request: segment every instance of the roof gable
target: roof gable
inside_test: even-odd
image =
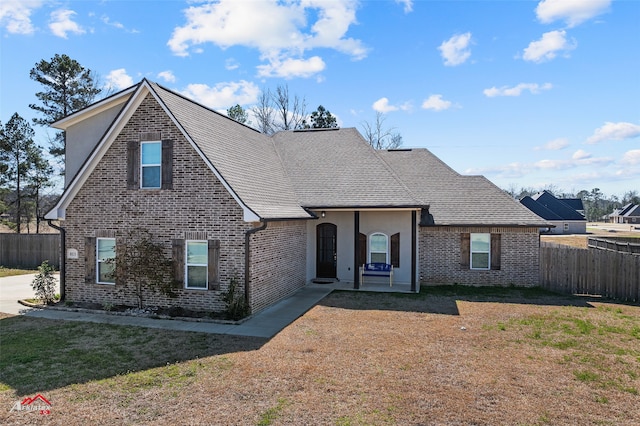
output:
[[[308,218],[312,216],[298,205],[292,191],[287,191],[285,175],[269,139],[260,134],[194,102],[186,99],[145,79],[139,84],[116,119],[84,163],[80,171],[71,182],[56,205],[45,217],[49,219],[64,219],[66,209],[95,167],[147,95],[153,96],[170,118],[224,186],[243,209],[245,221],[257,221],[261,219],[286,218]],[[246,142],[235,146],[232,142],[253,135],[250,141],[256,142],[256,135],[263,139],[255,146],[249,147]],[[267,180],[258,178],[259,176],[272,178],[283,187],[270,187]],[[73,117],[76,121],[82,119],[82,111]],[[236,131],[228,135],[224,132],[230,128]],[[272,173],[259,174],[267,168]],[[238,160],[237,164],[231,164],[230,159]],[[91,107],[83,113],[91,113]],[[252,148],[259,153],[252,154]]]

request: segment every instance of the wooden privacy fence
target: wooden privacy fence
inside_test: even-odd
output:
[[[588,239],[588,247],[604,250],[614,251],[624,253],[629,253],[637,255],[640,255],[640,239],[636,238],[607,239],[590,237]]]
[[[571,294],[585,294],[598,295],[624,301],[640,301],[640,256],[630,254],[611,251],[592,249],[583,249],[568,247],[549,247],[542,243],[540,251],[540,258],[541,286],[552,291]]]
[[[59,269],[60,263],[60,234],[18,234],[0,233],[0,266],[11,268],[19,268],[34,269],[46,260],[57,269]]]

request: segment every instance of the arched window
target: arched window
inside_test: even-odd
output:
[[[388,242],[388,236],[382,233],[372,233],[369,238],[369,263],[389,263],[389,258],[388,251],[389,247]]]

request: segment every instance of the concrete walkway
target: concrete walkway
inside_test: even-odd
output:
[[[289,297],[256,314],[240,324],[229,324],[161,319],[107,314],[88,312],[77,312],[47,309],[29,308],[19,304],[16,300],[35,297],[30,285],[34,275],[23,275],[12,277],[0,278],[0,312],[25,315],[31,317],[59,320],[77,321],[146,327],[173,330],[270,338],[274,336],[283,329],[305,313],[332,291],[331,287],[313,286],[305,286]]]

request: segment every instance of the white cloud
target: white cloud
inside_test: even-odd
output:
[[[411,106],[409,102],[405,102],[404,104],[398,105],[391,105],[388,98],[384,97],[374,102],[372,105],[373,110],[378,111],[376,112],[386,113],[400,110],[407,111],[411,109]]]
[[[581,149],[579,149],[572,155],[572,159],[575,160],[582,160],[587,159],[592,157],[592,155],[585,151]]]
[[[395,2],[404,6],[404,12],[405,14],[409,13],[413,11],[413,0],[395,0]]]
[[[626,152],[623,156],[620,162],[621,164],[630,165],[640,165],[640,149],[634,149],[636,150],[631,150]]]
[[[176,81],[176,78],[172,71],[168,70],[158,73],[157,77],[165,81],[166,82],[172,83]]]
[[[35,31],[31,21],[31,13],[36,9],[42,6],[42,0],[2,0],[0,3],[0,26],[5,27],[8,32],[14,34],[31,34]]]
[[[640,136],[640,125],[624,122],[612,123],[614,122],[606,122],[603,126],[595,130],[593,135],[589,137],[586,141],[587,144],[595,144],[607,140],[622,140],[634,138]]]
[[[133,85],[133,81],[132,77],[127,74],[124,68],[114,70],[110,71],[106,78],[106,84],[105,86],[109,89],[118,91],[129,87]]]
[[[469,169],[465,171],[465,174],[489,174],[494,175],[500,178],[517,178],[538,172],[563,171],[576,168],[585,167],[602,167],[610,165],[614,163],[614,159],[609,157],[593,157],[592,155],[581,150],[577,150],[570,159],[545,159],[531,163],[526,163],[516,162],[492,167]]]
[[[53,11],[50,16],[51,18],[49,25],[51,32],[56,36],[67,39],[68,33],[78,34],[84,34],[85,30],[77,23],[72,20],[72,17],[77,13],[72,10],[58,9],[60,10]]]
[[[102,21],[107,25],[109,25],[119,29],[124,29],[124,25],[122,23],[115,21],[117,22],[112,22],[108,16],[104,15],[101,18]]]
[[[212,87],[205,84],[189,84],[182,94],[210,108],[215,109],[227,108],[237,104],[243,105],[255,103],[261,90],[254,83],[242,80],[238,82],[227,82],[219,83]]]
[[[317,48],[333,49],[346,54],[357,60],[366,57],[367,49],[361,41],[345,36],[350,26],[356,23],[356,9],[358,3],[354,0],[344,0],[327,2],[318,0],[297,0],[285,2],[267,1],[254,2],[225,0],[214,3],[208,3],[187,8],[184,12],[187,23],[183,26],[175,28],[171,37],[167,44],[174,54],[181,56],[187,56],[198,49],[202,44],[211,43],[223,49],[233,46],[243,46],[256,49],[260,52],[260,58],[267,63],[260,68],[261,75],[273,76],[303,76],[308,77],[312,70],[324,69],[324,65],[320,67],[319,57],[304,59],[305,52]],[[295,74],[302,68],[301,74]],[[292,69],[294,74],[287,74]]]
[[[441,55],[445,60],[444,64],[447,66],[456,66],[462,64],[470,57],[471,53],[468,46],[471,44],[471,33],[468,32],[464,34],[458,34],[443,42],[437,49],[441,51]]]
[[[559,52],[563,52],[565,56],[568,56],[568,52],[576,48],[578,43],[573,39],[570,43],[566,38],[566,31],[562,30],[555,30],[543,34],[540,40],[531,42],[528,47],[524,49],[522,57],[524,60],[539,63],[551,60],[555,58]]]
[[[564,138],[558,138],[553,140],[552,140],[543,145],[543,146],[536,147],[533,149],[537,151],[540,150],[544,150],[555,151],[563,149],[570,145],[568,139]]]
[[[546,24],[551,23],[557,20],[564,20],[569,27],[576,26],[586,21],[607,11],[611,3],[611,0],[542,0],[536,8],[536,14],[539,21]]]
[[[306,60],[300,59],[287,58],[283,60],[279,60],[275,59],[271,60],[269,64],[257,66],[259,77],[279,77],[284,78],[301,77],[305,78],[310,77],[324,70],[326,65],[322,59],[318,56],[314,56]]]
[[[452,101],[447,101],[442,99],[442,95],[438,94],[433,94],[435,95],[430,95],[427,99],[423,101],[422,106],[423,109],[433,110],[436,111],[440,111],[448,109],[452,106]]]
[[[526,90],[533,94],[539,94],[543,90],[549,90],[553,87],[551,83],[545,83],[541,85],[534,83],[521,83],[513,87],[503,86],[500,88],[494,87],[487,89],[483,91],[484,95],[488,97],[507,96],[520,96],[522,92]]]
[[[230,58],[225,61],[225,69],[230,70],[234,70],[240,67],[240,65],[234,58]]]

